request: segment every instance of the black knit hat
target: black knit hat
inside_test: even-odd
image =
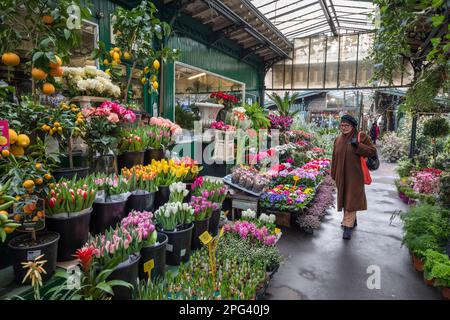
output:
[[[347,122],[351,124],[352,126],[357,127],[358,124],[356,119],[350,115],[346,114],[341,117],[341,122]]]

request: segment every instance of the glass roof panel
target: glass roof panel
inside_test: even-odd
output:
[[[334,28],[338,34],[345,34],[353,31],[358,32],[366,30],[372,30],[374,27],[371,20],[370,15],[375,13],[375,6],[372,1],[362,0],[256,0],[251,0],[254,5],[289,39],[317,34],[331,34]]]

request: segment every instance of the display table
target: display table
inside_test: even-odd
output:
[[[231,220],[235,221],[236,216],[240,217],[240,212],[250,209],[258,213],[258,203],[259,197],[251,195],[242,191],[229,187],[229,194],[232,203]]]

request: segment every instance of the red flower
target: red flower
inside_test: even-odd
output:
[[[84,272],[86,273],[88,272],[92,262],[94,249],[88,247],[84,247],[76,250],[75,256],[79,261],[81,265]]]

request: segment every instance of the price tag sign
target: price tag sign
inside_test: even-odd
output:
[[[145,273],[149,273],[148,274],[149,279],[151,276],[151,272],[154,267],[154,259],[152,259],[148,261],[143,264],[143,268]]]
[[[281,231],[279,228],[275,228],[275,234],[279,234]]]
[[[212,239],[212,237],[208,231],[206,231],[200,235],[199,238],[204,245],[205,243],[205,245],[209,243]]]

